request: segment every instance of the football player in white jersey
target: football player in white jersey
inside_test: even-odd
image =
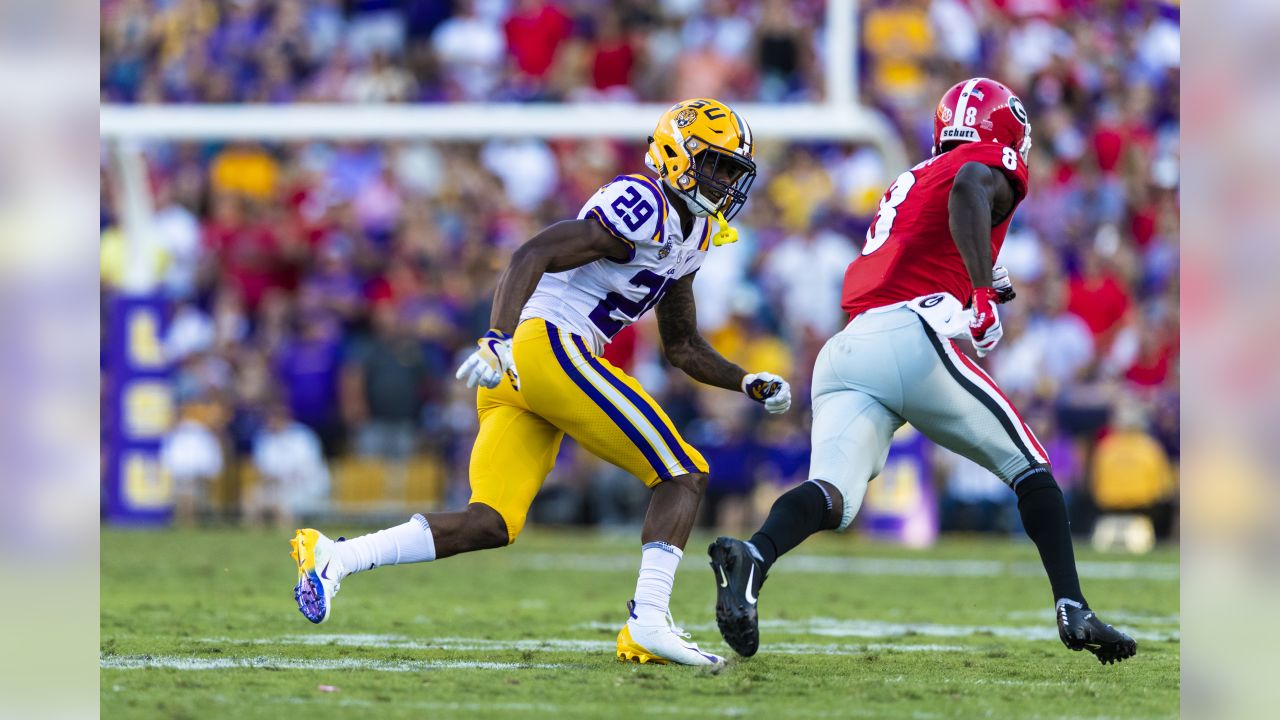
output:
[[[737,239],[728,222],[744,204],[756,173],[750,127],[736,112],[716,100],[698,99],[677,103],[660,118],[644,160],[654,175],[620,175],[590,198],[576,218],[548,227],[517,250],[497,286],[490,329],[456,375],[478,391],[479,431],[470,463],[471,502],[465,510],[412,516],[408,523],[337,543],[314,529],[299,530],[292,542],[299,571],[295,595],[300,612],[315,624],[326,620],[343,577],[384,565],[428,561],[512,543],[523,527],[529,506],[551,468],[566,432],[587,450],[635,475],[654,490],[642,529],[642,565],[627,620],[617,638],[617,657],[627,661],[708,665],[721,665],[723,658],[700,650],[672,621],[668,608],[675,573],[705,489],[710,468],[699,452],[684,441],[664,411],[635,380],[599,355],[615,334],[655,306],[665,357],[698,382],[746,394],[773,414],[787,411],[791,402],[788,382],[767,372],[749,373],[721,356],[698,334],[692,282],[710,247]]]

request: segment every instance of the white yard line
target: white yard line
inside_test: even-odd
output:
[[[198,641],[215,645],[277,645],[332,646],[431,651],[479,652],[483,651],[572,652],[595,653],[612,651],[616,645],[612,639],[585,639],[550,637],[513,640],[499,640],[483,638],[410,636],[389,634],[325,634],[317,633],[261,638],[211,637]],[[873,640],[903,640],[931,638],[996,638],[1004,640],[1032,641],[1055,640],[1059,637],[1051,616],[1036,625],[960,625],[814,617],[802,620],[762,619],[760,626],[773,634]],[[791,642],[768,643],[772,652],[797,655],[856,654],[879,651],[925,652],[968,651],[972,647],[922,642],[867,643],[863,642],[842,644]],[[1149,641],[1181,640],[1177,626],[1151,627],[1125,628],[1135,639]],[[705,643],[715,640],[718,630],[713,622],[687,625],[688,630],[698,633]],[[613,633],[619,628],[617,623],[592,621],[575,625],[574,629]]]
[[[1115,624],[1156,626],[1176,629],[1180,627],[1180,616],[1176,614],[1161,615],[1110,609],[1103,609],[1106,622]],[[1050,608],[1040,610],[1011,611],[1004,616],[1010,620],[1025,620],[1054,622],[1054,611]]]
[[[388,672],[418,672],[443,669],[513,670],[518,669],[555,669],[565,667],[559,664],[513,663],[442,660],[420,661],[386,661],[348,658],[336,659],[313,659],[270,657],[238,658],[217,658],[171,655],[147,655],[117,656],[112,655],[100,658],[100,668],[126,670],[156,668],[195,671],[238,669],[361,670]]]
[[[1024,640],[1058,639],[1058,631],[1053,621],[1031,626],[981,625],[977,626],[930,623],[905,623],[870,620],[858,620],[823,618],[812,618],[803,621],[781,620],[762,620],[761,627],[781,632],[836,637],[862,637],[877,638],[923,636],[930,637],[976,637],[989,636],[1003,639]],[[1160,632],[1136,630],[1131,633],[1136,639],[1163,640],[1170,637],[1179,638],[1179,633],[1175,630]]]
[[[493,650],[530,651],[596,652],[615,649],[615,641],[550,638],[533,640],[495,640],[479,638],[442,637],[438,638],[415,638],[399,635],[341,634],[304,634],[264,638],[242,638],[220,637],[203,638],[198,642],[216,645],[263,645],[324,646],[411,650],[464,651],[488,651]]]
[[[1044,577],[1044,569],[1039,563],[974,560],[951,560],[798,555],[788,557],[776,567],[779,572],[836,575],[903,576],[940,577]],[[1084,580],[1135,579],[1162,581],[1178,581],[1179,565],[1171,563],[1146,563],[1127,561],[1085,561],[1078,563],[1079,574]],[[637,558],[628,555],[550,554],[539,553],[521,557],[522,566],[535,569],[583,571],[614,571],[635,570]],[[684,563],[679,568],[686,572],[706,572],[704,564]]]
[[[498,702],[487,703],[479,702],[411,701],[397,701],[394,707],[399,710],[408,709],[444,711],[493,712],[499,711],[524,713],[531,712],[552,713],[561,714],[568,708],[557,704],[544,703]],[[388,703],[355,698],[314,696],[291,696],[282,698],[271,698],[273,702],[292,705],[317,704],[330,707],[386,708]]]
[[[511,640],[459,637],[415,637],[391,634],[350,634],[318,633],[251,638],[211,637],[192,641],[203,645],[271,647],[299,646],[458,652],[550,652],[595,654],[612,653],[616,645],[612,639],[584,639],[553,637]],[[107,655],[100,659],[100,668],[124,670],[154,668],[200,671],[255,668],[314,670],[367,670],[385,672],[416,672],[453,669],[504,670],[562,668],[566,665],[550,663],[522,663],[462,660],[386,660],[351,658],[303,658],[266,656],[235,658],[182,655]],[[760,626],[771,634],[866,639],[993,638],[1023,641],[1049,641],[1058,639],[1052,620],[1032,626],[980,625],[960,625],[821,618],[799,620],[763,620]],[[878,652],[973,652],[975,646],[924,642],[885,642],[811,643],[789,642],[765,642],[766,651],[782,655],[859,655]],[[1180,640],[1180,632],[1176,629],[1128,629],[1138,640]],[[703,634],[704,641],[719,644],[714,623],[691,625],[690,629]],[[613,633],[617,628],[617,623],[589,622],[574,626],[578,629]],[[1004,681],[981,680],[987,683],[1004,685]]]
[[[1058,639],[1058,633],[1052,619],[1042,625],[1028,626],[954,625],[930,623],[905,623],[869,620],[848,620],[825,618],[813,618],[805,620],[761,620],[760,627],[780,633],[834,637],[889,638],[921,636],[930,637],[992,637],[1015,640],[1033,640]],[[1130,634],[1138,640],[1180,639],[1180,632],[1176,630],[1161,631],[1133,630]],[[687,625],[686,629],[696,632],[717,632],[713,623]],[[583,629],[604,630],[614,626],[607,623],[589,622],[576,626]]]
[[[937,678],[930,681],[943,685],[988,685],[1022,687],[1060,687],[1077,686],[1078,682],[1063,680],[1030,680],[995,678],[966,678],[962,679],[946,678]],[[907,679],[903,675],[884,679],[883,682],[892,683],[917,682],[918,678]]]
[[[959,645],[921,644],[871,643],[850,645],[771,642],[763,645],[768,652],[782,654],[857,655],[875,652],[893,651],[904,652],[961,652],[972,651],[973,648]]]
[[[555,638],[519,640],[496,640],[476,638],[445,637],[430,639],[416,639],[400,635],[343,634],[308,634],[246,639],[223,637],[202,638],[199,642],[213,645],[326,646],[408,650],[428,650],[470,652],[483,651],[556,652],[576,652],[593,653],[612,652],[616,646],[615,641]],[[767,645],[773,653],[799,655],[853,655],[885,651],[920,652],[962,652],[972,648],[956,645],[875,643],[863,644],[849,644],[780,642]]]
[[[487,702],[397,701],[395,707],[402,710],[406,709],[432,711],[462,711],[490,718],[496,713],[506,714],[517,713],[538,713],[560,715],[580,708],[549,703]],[[633,709],[638,712],[661,717],[678,716],[748,717],[758,713],[758,708],[743,706],[728,706],[712,708],[669,705],[652,705],[644,703]],[[320,696],[291,696],[280,698],[269,698],[268,702],[289,705],[319,705],[325,707],[361,708],[373,711],[386,707],[386,703],[353,698],[336,698]],[[804,717],[821,718],[882,717],[880,713],[854,706],[847,706],[836,710],[805,710]],[[915,720],[931,720],[942,716],[936,714],[918,711],[909,716]]]

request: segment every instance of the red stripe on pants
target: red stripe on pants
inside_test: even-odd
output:
[[[991,388],[1003,399],[1015,417],[1022,426],[1035,449],[1044,460],[1049,462],[1049,457],[1038,441],[1034,433],[1020,416],[1015,406],[1003,393],[992,379],[970,358],[958,347],[954,340],[950,340],[951,344],[956,353],[967,367],[977,373],[985,382]]]

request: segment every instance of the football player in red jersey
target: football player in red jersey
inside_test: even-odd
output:
[[[721,537],[708,548],[718,587],[717,620],[724,639],[739,654],[750,657],[759,647],[756,602],[766,574],[777,558],[820,530],[848,528],[861,504],[868,482],[882,470],[894,431],[907,421],[933,441],[986,467],[1014,490],[1025,529],[1037,547],[1051,584],[1060,638],[1070,650],[1090,649],[1104,664],[1134,656],[1136,641],[1096,618],[1083,596],[1076,570],[1066,506],[1043,447],[990,377],[955,344],[952,337],[969,337],[980,358],[997,346],[1002,334],[997,306],[1015,297],[1006,272],[994,265],[1014,210],[1027,193],[1030,126],[1023,103],[1006,87],[987,78],[974,78],[953,86],[937,104],[932,157],[901,174],[885,193],[861,254],[846,270],[842,305],[851,322],[823,346],[813,372],[812,456],[809,480],[781,496],[750,542]]]

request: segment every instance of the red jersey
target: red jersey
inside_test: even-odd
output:
[[[850,264],[845,274],[841,306],[851,319],[864,311],[946,291],[966,305],[974,287],[950,232],[948,202],[954,179],[962,166],[970,162],[978,162],[1000,170],[1011,180],[1014,193],[1014,210],[1026,194],[1029,179],[1027,166],[1018,152],[1012,148],[992,142],[973,142],[963,144],[921,163],[898,177],[886,192],[869,229],[862,255]],[[991,231],[992,258],[998,257],[1012,213]]]

